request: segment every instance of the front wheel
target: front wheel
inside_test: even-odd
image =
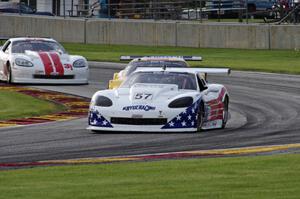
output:
[[[12,73],[11,68],[9,64],[7,64],[7,78],[6,82],[9,84],[13,83],[12,82]]]
[[[222,125],[222,129],[225,128],[226,124],[228,120],[228,114],[229,116],[228,108],[229,100],[227,96],[224,100],[223,105],[223,114]]]

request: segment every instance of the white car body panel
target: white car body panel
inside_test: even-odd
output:
[[[87,61],[84,57],[75,55],[70,55],[57,52],[53,51],[47,52],[40,52],[25,50],[25,53],[12,53],[11,46],[6,52],[0,51],[0,80],[6,81],[8,77],[7,67],[7,63],[9,63],[11,72],[11,83],[22,83],[55,84],[87,84],[88,80],[89,70]],[[9,40],[12,46],[14,41],[38,40],[56,42],[56,41],[52,39],[36,38],[13,38]],[[26,67],[17,65],[14,61],[18,58],[21,58],[25,60],[29,61],[34,65],[31,67]],[[85,67],[74,67],[73,63],[78,60],[83,60],[85,63]]]
[[[121,131],[154,132],[193,132],[197,131],[197,114],[201,101],[204,105],[205,115],[202,129],[222,128],[223,112],[223,102],[228,93],[225,87],[219,84],[208,84],[207,89],[201,92],[197,90],[178,89],[178,86],[174,84],[152,84],[138,83],[128,88],[121,87],[116,89],[99,91],[95,93],[91,101],[89,116],[89,125],[87,129],[98,131]],[[182,97],[193,97],[193,103],[191,106],[182,108],[169,108],[168,106],[172,101]],[[95,104],[97,96],[104,96],[110,99],[113,105],[109,107],[97,106]],[[196,75],[199,73],[195,71],[188,69],[171,69],[166,69],[173,72],[188,71]],[[151,96],[151,98],[136,99],[136,96],[142,94],[145,96]],[[146,71],[158,71],[162,69],[147,68]],[[144,124],[143,124],[143,119],[152,119]],[[139,69],[133,73],[143,71],[143,69]]]

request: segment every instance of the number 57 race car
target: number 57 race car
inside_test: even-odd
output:
[[[0,49],[0,80],[6,81],[8,83],[37,83],[70,84],[87,84],[89,71],[87,61],[84,57],[75,55],[68,55],[64,48],[59,43],[52,39],[40,38],[14,38],[8,39]]]
[[[204,73],[230,73],[230,69],[190,68],[139,68],[134,72],[116,89],[99,91],[94,94],[91,101],[90,106],[88,122],[88,129],[94,131],[126,131],[149,132],[193,132],[206,129],[225,128],[228,118],[228,112],[229,96],[225,86],[218,84],[207,84],[202,77]]]

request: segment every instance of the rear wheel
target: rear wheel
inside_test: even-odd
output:
[[[12,75],[11,68],[9,63],[7,63],[7,78],[6,82],[9,84],[13,83],[12,82]]]
[[[223,112],[222,127],[223,128],[225,128],[226,124],[228,120],[228,115],[229,115],[228,111],[228,107],[229,101],[228,97],[226,96],[223,103],[223,108],[224,106]]]
[[[201,103],[198,111],[197,118],[197,132],[201,131],[202,129],[202,124],[203,126],[205,112],[204,111],[204,107],[203,103]]]

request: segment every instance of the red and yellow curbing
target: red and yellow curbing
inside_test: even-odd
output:
[[[205,150],[189,151],[181,152],[159,153],[155,154],[135,155],[124,156],[112,157],[106,157],[84,158],[64,160],[55,160],[43,161],[31,162],[9,163],[0,163],[0,168],[16,168],[29,167],[40,166],[63,165],[68,165],[91,164],[109,163],[120,162],[142,161],[157,160],[169,159],[192,158],[215,157],[239,156],[244,155],[250,155],[268,153],[279,151],[300,150],[300,142],[295,144],[278,145],[268,146],[246,147],[241,148],[223,149]]]
[[[82,97],[64,94],[58,92],[41,90],[41,89],[25,87],[21,86],[15,86],[3,84],[0,84],[0,91],[3,90],[18,92],[24,94],[43,100],[47,100],[56,103],[61,104],[65,106],[67,110],[60,112],[52,114],[34,117],[18,119],[14,119],[2,121],[0,121],[0,128],[3,127],[21,126],[26,125],[43,123],[47,122],[62,121],[84,117],[86,117],[88,111],[89,103],[89,99]]]

